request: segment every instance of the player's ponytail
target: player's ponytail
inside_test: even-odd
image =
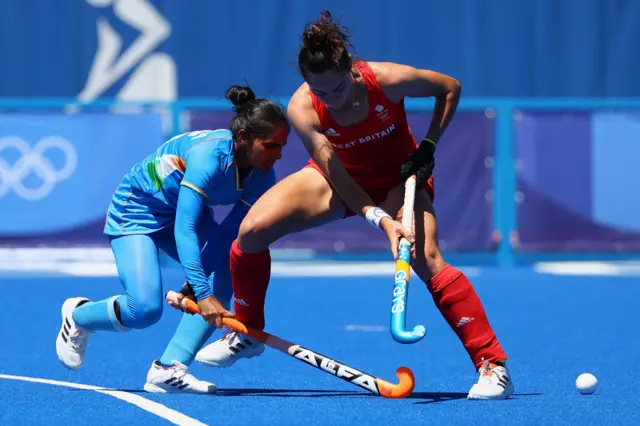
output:
[[[326,10],[321,13],[320,19],[316,22],[308,25],[302,35],[302,44],[299,52],[298,61],[299,70],[305,78],[310,74],[319,74],[332,69],[343,70],[350,70],[352,61],[348,49],[349,43],[346,28],[339,25],[332,17],[330,11]]]

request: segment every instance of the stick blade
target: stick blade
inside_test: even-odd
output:
[[[396,374],[399,381],[397,385],[377,378],[380,392],[380,395],[386,398],[397,399],[405,398],[411,394],[415,387],[415,377],[412,371],[407,367],[404,366],[397,369]]]

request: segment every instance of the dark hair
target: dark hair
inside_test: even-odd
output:
[[[226,97],[234,106],[233,110],[236,112],[236,116],[231,120],[230,126],[234,139],[236,139],[239,131],[243,129],[249,140],[259,137],[265,138],[272,134],[277,128],[284,125],[288,131],[290,128],[285,109],[280,105],[272,101],[265,99],[257,99],[252,89],[248,87],[238,86],[233,86],[226,92]]]
[[[298,57],[298,65],[301,73],[305,78],[310,74],[317,74],[322,73],[331,69],[342,70],[350,70],[352,62],[348,49],[349,44],[348,39],[347,29],[334,20],[328,10],[324,10],[321,14],[319,21],[306,26],[305,30],[302,35],[302,43]]]

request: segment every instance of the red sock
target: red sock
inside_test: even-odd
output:
[[[258,253],[244,253],[239,249],[236,239],[232,245],[230,253],[230,268],[232,275],[232,280],[234,296],[234,308],[237,320],[248,326],[261,330],[265,328],[264,309],[265,299],[270,277],[271,258],[269,249]]]
[[[507,357],[496,337],[490,325],[483,307],[479,298],[471,283],[461,271],[448,265],[442,270],[431,278],[427,285],[437,307],[447,322],[462,342],[476,368],[480,367],[483,359],[490,362],[506,361]]]

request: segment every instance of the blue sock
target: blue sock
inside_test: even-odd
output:
[[[195,357],[195,355],[209,338],[215,329],[215,326],[208,324],[201,315],[195,315],[183,314],[181,321],[178,327],[160,360],[161,364],[168,366],[172,365],[172,361],[177,361],[187,366],[191,364]]]
[[[125,332],[130,330],[121,324],[118,320],[115,313],[114,304],[115,300],[119,298],[124,298],[124,296],[114,296],[107,299],[95,302],[88,302],[75,309],[72,314],[73,321],[80,327],[92,331],[100,331]]]
[[[160,363],[166,366],[170,366],[174,360],[188,366],[192,363],[197,353],[210,337],[215,330],[215,326],[209,324],[199,315],[194,315],[184,314],[178,327],[160,360]],[[225,267],[214,273],[209,276],[208,280],[214,291],[214,295],[226,309],[230,308],[232,294],[231,277],[229,269]]]

